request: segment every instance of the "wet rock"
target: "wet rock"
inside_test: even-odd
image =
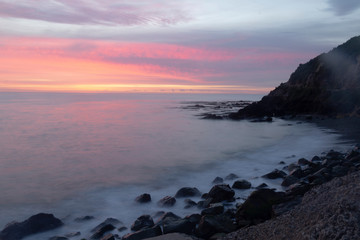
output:
[[[287,187],[300,181],[301,180],[296,177],[291,175],[288,176],[286,176],[281,184],[281,186],[283,186]]]
[[[136,232],[127,234],[128,235],[123,236],[122,240],[140,240],[144,239],[158,236],[162,235],[162,231],[160,227],[161,226],[154,226],[154,227],[141,230],[140,230]]]
[[[237,209],[236,216],[237,222],[243,224],[242,222],[245,220],[252,224],[270,219],[273,214],[272,211],[272,205],[278,204],[282,202],[285,195],[285,192],[276,192],[271,189],[260,189],[251,193],[245,202]]]
[[[170,196],[167,196],[158,201],[158,205],[161,207],[170,207],[174,205],[175,205],[176,201],[176,199],[175,198]]]
[[[308,191],[311,189],[311,185],[305,182],[302,181],[291,185],[290,184],[288,191],[287,189],[287,194],[289,195],[298,196],[298,195],[302,196]]]
[[[301,203],[302,198],[303,197],[299,196],[294,198],[290,201],[287,201],[283,203],[277,204],[272,206],[273,214],[273,216],[279,216],[287,212],[288,212],[293,209],[299,204]]]
[[[206,215],[202,217],[200,221],[196,232],[198,236],[204,238],[208,238],[215,234],[216,233],[228,233],[232,232],[236,230],[236,226],[230,217],[224,214],[220,214],[222,215]]]
[[[169,222],[167,221],[171,221],[181,219],[181,217],[180,217],[175,214],[171,212],[167,212],[163,214],[156,223],[156,225],[164,225],[162,224]]]
[[[263,183],[259,185],[255,188],[257,189],[261,189],[268,188],[268,185],[265,183]]]
[[[184,188],[179,189],[175,195],[175,198],[194,197],[199,196],[201,195],[200,191],[196,188],[186,187],[182,187]]]
[[[154,226],[154,222],[151,216],[149,215],[143,215],[141,216],[135,220],[136,221],[132,224],[131,229],[133,231],[137,231],[144,228],[149,228]]]
[[[298,165],[302,166],[305,165],[309,165],[312,163],[310,161],[304,158],[302,158],[298,160]]]
[[[223,178],[219,177],[217,177],[211,182],[214,184],[219,184],[223,183],[224,179],[223,181]]]
[[[184,200],[185,206],[184,208],[186,209],[191,208],[197,206],[197,203],[190,199],[186,199]]]
[[[78,236],[82,235],[81,234],[81,232],[72,232],[74,233],[69,233],[65,235],[65,237],[70,238]]]
[[[190,215],[185,217],[185,219],[189,220],[190,222],[196,225],[197,224],[198,224],[201,219],[202,216],[199,214],[192,214]]]
[[[62,221],[56,218],[55,218],[53,214],[41,213],[34,215],[22,222],[14,222],[7,225],[0,233],[0,240],[19,240],[29,235],[46,231],[54,229],[59,227],[63,225]]]
[[[109,234],[100,239],[103,240],[115,240],[116,239],[114,235],[113,234]]]
[[[115,229],[115,228],[116,227],[111,224],[106,224],[101,227],[91,235],[90,239],[95,239],[93,240],[101,239],[105,234],[106,233],[107,233]]]
[[[251,188],[251,183],[249,181],[243,180],[237,180],[237,182],[236,180],[232,186],[232,188],[239,189],[247,189]]]
[[[146,203],[151,202],[151,195],[147,193],[145,193],[135,198],[135,202],[140,203]]]
[[[297,165],[298,164],[292,163],[287,166],[287,169],[290,173],[292,171],[301,168]]]
[[[212,198],[211,203],[214,203],[223,201],[228,200],[232,200],[235,194],[234,190],[231,189],[229,185],[225,184],[220,184],[212,187],[209,193],[209,198]]]
[[[92,220],[95,218],[92,216],[84,216],[76,218],[73,220],[76,222],[83,222]]]
[[[55,236],[48,239],[49,240],[70,240],[66,237],[60,236]]]
[[[223,119],[223,117],[215,114],[207,113],[205,115],[204,113],[202,119],[206,119],[219,120]]]
[[[312,161],[310,162],[317,163],[322,161],[320,157],[318,156],[314,156],[311,160]]]
[[[284,165],[286,163],[284,161],[280,161],[279,164]]]
[[[121,224],[123,224],[120,220],[113,218],[107,218],[106,220],[101,223],[91,230],[91,232],[96,232],[105,226],[110,224],[111,225],[115,226],[115,227]]]
[[[280,170],[276,169],[271,172],[262,176],[264,178],[272,179],[283,178],[287,175],[286,173]]]
[[[344,176],[348,173],[349,170],[350,169],[344,166],[334,166],[331,170],[333,176],[335,177],[339,177]]]
[[[163,230],[164,234],[171,233],[175,233],[175,232],[179,233],[192,234],[195,228],[195,224],[194,224],[190,221],[187,219],[176,219],[178,220],[168,221],[163,224]]]
[[[230,174],[225,177],[225,180],[233,180],[239,178],[239,176],[233,173]]]
[[[289,176],[292,176],[297,178],[301,178],[305,176],[303,169],[302,171],[301,168],[299,168],[292,170],[289,174]]]
[[[117,229],[119,232],[123,232],[124,231],[128,229],[126,228],[128,227],[122,226]]]
[[[343,153],[332,150],[331,150],[326,154],[325,158],[329,160],[336,160],[344,158],[344,154]]]
[[[209,208],[204,209],[201,213],[201,215],[215,215],[222,214],[224,211],[224,205],[220,203],[214,203],[216,204],[211,204]]]

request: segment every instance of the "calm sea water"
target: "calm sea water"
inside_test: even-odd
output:
[[[206,193],[211,187],[211,181],[217,176],[224,177],[230,173],[234,173],[252,182],[254,186],[263,182],[260,176],[275,168],[281,168],[280,161],[292,162],[301,157],[311,157],[326,150],[345,147],[338,144],[338,136],[309,124],[298,124],[277,119],[272,123],[254,123],[247,121],[226,121],[202,120],[195,116],[197,112],[181,108],[187,102],[193,101],[258,100],[260,96],[165,94],[60,94],[38,93],[0,93],[0,213],[0,227],[13,220],[21,221],[38,212],[51,212],[69,224],[55,233],[66,233],[80,230],[85,233],[92,227],[107,217],[115,217],[129,225],[141,214],[150,214],[162,209],[156,207],[156,201],[167,195],[174,195],[179,188],[185,186],[196,187]],[[154,204],[143,206],[136,206],[133,201],[135,197],[145,192],[151,193]],[[73,218],[92,214],[97,220],[81,226],[73,223]],[[179,202],[171,211],[184,216],[196,210],[183,210],[183,203]],[[279,188],[279,181],[270,181],[269,185]],[[249,191],[237,191],[237,196],[245,196]],[[54,235],[34,236],[39,239]]]

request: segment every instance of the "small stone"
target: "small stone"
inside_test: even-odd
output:
[[[170,196],[167,196],[158,201],[158,205],[162,207],[170,207],[174,205],[175,205],[176,201],[176,199],[175,198]]]
[[[251,187],[251,183],[249,181],[243,180],[237,180],[237,182],[236,180],[232,186],[232,188],[239,189],[250,189]]]
[[[151,195],[147,193],[145,193],[135,198],[135,201],[138,203],[146,203],[151,202]]]
[[[224,179],[223,181],[223,178],[219,177],[217,177],[211,182],[214,184],[218,184],[223,183]]]
[[[283,178],[287,175],[286,173],[280,170],[276,169],[271,172],[262,176],[264,178],[272,179]]]
[[[225,180],[233,180],[239,178],[239,176],[233,173],[230,174],[225,177]]]
[[[200,196],[201,195],[200,191],[197,188],[193,187],[195,188],[188,187],[184,187],[180,189],[179,189],[175,195],[175,198],[192,197]]]

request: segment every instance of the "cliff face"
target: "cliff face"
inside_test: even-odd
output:
[[[300,64],[294,73],[292,73],[288,82],[283,83],[258,102],[252,104],[234,114],[229,117],[236,119],[270,116],[277,116],[305,114],[312,114],[334,116],[360,116],[360,35],[349,40],[326,54],[322,54],[311,60],[305,64]]]

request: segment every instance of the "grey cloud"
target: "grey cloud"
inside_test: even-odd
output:
[[[344,16],[349,14],[360,8],[360,1],[358,0],[328,0],[328,4],[330,5],[330,10],[332,10],[336,15],[340,16]]]
[[[138,1],[130,4],[119,1],[116,5],[111,1],[75,1],[61,0],[48,1],[43,0],[37,1],[37,4],[30,4],[14,2],[0,1],[0,17],[8,17],[47,21],[49,22],[73,24],[91,24],[114,25],[140,25],[149,24],[170,25],[189,20],[185,11],[182,11],[180,4],[175,4],[159,1],[152,2],[146,1]],[[162,2],[161,7],[158,7],[160,2]]]

